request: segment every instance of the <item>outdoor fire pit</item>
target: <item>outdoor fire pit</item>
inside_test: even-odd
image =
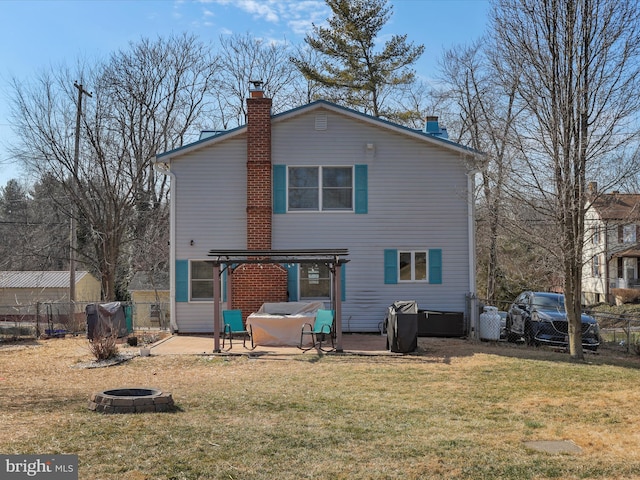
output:
[[[172,410],[175,407],[171,393],[152,388],[136,387],[129,387],[107,390],[95,393],[91,395],[88,407],[91,410],[104,413],[131,413],[154,412],[164,412]]]

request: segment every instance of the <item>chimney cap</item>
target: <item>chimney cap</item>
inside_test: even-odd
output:
[[[253,86],[252,90],[262,90],[262,87],[264,82],[261,80],[250,80],[250,82]]]

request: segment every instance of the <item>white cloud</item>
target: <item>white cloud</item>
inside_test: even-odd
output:
[[[201,2],[206,3],[214,2],[220,5],[230,7],[234,7],[251,15],[255,19],[260,19],[269,23],[284,24],[296,35],[305,35],[311,28],[312,23],[324,22],[330,12],[324,0],[200,0]]]

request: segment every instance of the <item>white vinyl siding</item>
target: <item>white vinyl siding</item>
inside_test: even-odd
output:
[[[421,309],[465,312],[465,294],[470,290],[469,266],[467,180],[465,167],[458,154],[397,133],[385,131],[329,112],[327,116],[327,131],[314,130],[315,115],[302,116],[294,121],[276,124],[272,133],[273,163],[287,165],[293,157],[297,166],[317,166],[318,152],[326,159],[340,158],[341,162],[366,165],[368,170],[368,207],[366,215],[318,214],[314,212],[298,212],[294,215],[274,215],[272,248],[277,249],[314,248],[348,248],[350,262],[346,264],[346,300],[342,305],[343,331],[377,331],[379,322],[383,320],[388,306],[397,300],[415,299]],[[394,285],[384,284],[384,250],[411,251],[421,245],[442,250],[443,271],[441,285],[424,282],[398,282]]]
[[[415,300],[420,308],[443,311],[464,312],[470,284],[470,259],[467,182],[467,171],[461,154],[448,148],[446,142],[431,142],[326,109],[326,130],[315,130],[317,110],[272,122],[272,161],[274,165],[312,167],[337,165],[365,172],[366,211],[358,213],[357,202],[352,214],[337,212],[300,211],[290,214],[273,210],[272,249],[348,248],[349,252],[344,281],[345,299],[342,305],[343,332],[376,332],[390,304],[398,300]],[[176,201],[176,259],[206,259],[210,249],[246,249],[246,139],[243,134],[218,144],[214,143],[175,160],[171,167],[176,176],[176,188],[172,190],[172,201]],[[442,252],[442,283],[433,284],[425,281],[385,283],[384,254],[386,250],[419,251],[423,245]],[[176,317],[180,332],[210,332],[214,328],[211,302],[176,302]]]

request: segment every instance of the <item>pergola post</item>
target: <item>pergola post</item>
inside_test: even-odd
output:
[[[220,317],[221,313],[220,302],[221,298],[220,271],[220,263],[214,261],[213,270],[213,277],[214,311],[213,320],[214,318],[214,353],[221,353],[220,344],[220,324],[221,326]]]
[[[335,301],[336,343],[336,352],[343,353],[342,340],[342,325],[341,302],[341,265],[339,261],[336,261],[334,271],[334,297]]]

